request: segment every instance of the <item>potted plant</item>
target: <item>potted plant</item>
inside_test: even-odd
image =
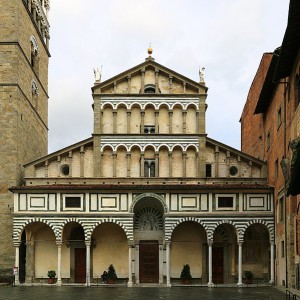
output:
[[[191,283],[192,275],[191,277],[190,266],[187,264],[186,263],[183,267],[182,271],[181,272],[180,278],[181,278],[183,284],[189,284]]]
[[[111,265],[110,263],[107,274],[108,282],[110,284],[114,284],[116,281],[117,277],[115,269],[112,263]]]
[[[244,274],[246,280],[246,284],[251,284],[253,279],[253,273],[250,271],[245,271]]]
[[[49,270],[47,274],[48,278],[48,282],[49,284],[53,284],[55,280],[56,274],[57,273],[53,270]]]

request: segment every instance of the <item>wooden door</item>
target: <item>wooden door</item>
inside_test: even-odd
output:
[[[143,283],[158,283],[159,281],[159,246],[157,241],[142,241],[141,243],[140,241],[139,256],[139,262],[140,282]]]
[[[86,281],[86,249],[84,248],[75,248],[75,283],[85,283]]]
[[[212,252],[212,277],[213,283],[224,283],[223,264],[223,247],[213,247]]]

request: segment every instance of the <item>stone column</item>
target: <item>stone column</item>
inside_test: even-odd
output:
[[[159,177],[159,153],[155,153],[155,177]]]
[[[166,242],[166,273],[167,283],[167,287],[171,287],[170,276],[170,242]]]
[[[169,75],[169,93],[172,94],[173,92],[173,82],[172,84],[173,76],[171,75]]]
[[[99,126],[100,130],[100,134],[104,133],[103,132],[103,112],[101,108],[100,115],[100,122]]]
[[[213,287],[214,285],[212,279],[212,249],[213,241],[209,240],[211,241],[208,241],[208,270],[209,268],[208,272],[208,276],[209,278],[208,283],[208,287]]]
[[[227,151],[226,154],[226,167],[227,165],[226,170],[226,176],[229,177],[230,175],[229,169],[230,165],[230,159],[231,155],[230,151]]]
[[[144,92],[145,88],[145,69],[144,67],[141,71],[141,76],[142,74],[141,79],[141,93],[143,94],[145,91]]]
[[[113,177],[116,177],[116,163],[117,155],[115,152],[112,154],[113,158]]]
[[[25,282],[28,283],[29,283],[33,282],[35,275],[35,256],[34,245],[32,241],[27,241],[26,244],[26,278]],[[45,275],[47,275],[46,273]]]
[[[60,177],[61,172],[60,167],[61,169],[61,158],[59,154],[57,157],[57,177]]]
[[[80,149],[80,177],[84,177],[84,146],[81,146]]]
[[[128,283],[127,285],[128,287],[132,287],[133,286],[132,275],[132,245],[129,245],[128,250]]]
[[[241,173],[242,168],[241,157],[239,156],[237,157],[238,163],[238,177],[241,177],[241,175],[242,171]]]
[[[145,176],[144,161],[144,153],[141,153],[141,177],[144,177]]]
[[[139,245],[135,245],[135,280],[136,284],[139,284],[140,283],[139,274]]]
[[[156,94],[159,93],[159,87],[158,83],[159,69],[157,68],[155,68],[155,92]]]
[[[130,134],[130,130],[131,118],[131,111],[127,111],[127,134]]]
[[[249,177],[252,177],[253,176],[252,171],[252,161],[249,161],[249,174],[250,172]]]
[[[215,148],[215,177],[218,178],[219,176],[219,148],[217,145]]]
[[[169,161],[169,177],[172,177],[172,152],[170,152],[168,153]]]
[[[186,131],[186,126],[187,128],[186,119],[187,113],[185,110],[183,113],[182,111],[183,117],[183,132],[185,135]]]
[[[186,177],[186,164],[187,154],[185,151],[182,155],[183,163],[183,177]]]
[[[114,110],[113,113],[113,133],[116,134],[117,132],[117,111]]]
[[[62,242],[60,241],[56,241],[56,242],[58,249],[58,256],[57,263],[58,261],[57,270],[57,285],[60,286],[62,285],[61,274],[61,261],[62,255],[61,257],[62,246]]]
[[[199,153],[197,150],[196,155],[196,169],[197,177],[201,176],[200,175],[200,171],[199,168],[200,170],[199,165]]]
[[[68,153],[68,157],[69,171],[69,175],[67,176],[72,177],[72,159],[73,155],[72,151],[69,151]]]
[[[161,244],[159,244],[159,283],[163,283],[163,261],[164,263],[163,258],[163,245]]]
[[[127,76],[128,86],[128,92],[130,95],[131,91],[131,76],[129,75]]]
[[[243,284],[242,279],[242,242],[238,242],[238,281],[237,285],[240,286],[244,285]]]
[[[103,177],[103,164],[102,166],[103,158],[103,153],[101,153],[99,157],[100,161],[99,159],[100,165],[100,169],[99,176],[102,177]]]
[[[200,129],[199,122],[199,111],[197,111],[196,114],[196,133],[199,133]]]
[[[144,132],[144,120],[145,112],[143,111],[141,111],[141,132],[139,132],[143,134]]]
[[[159,129],[158,118],[159,112],[157,111],[155,111],[155,133],[159,133]]]
[[[20,284],[19,277],[19,251],[21,243],[19,240],[18,242],[14,242],[15,252],[15,266],[17,269],[17,274],[15,276],[15,285],[19,286],[18,285]]]
[[[271,272],[270,277],[271,277],[269,282],[272,286],[274,283],[274,262],[275,258],[274,253],[274,243],[272,240],[270,243],[271,256],[270,259],[270,274]]]
[[[91,249],[90,251],[91,242],[89,241],[85,241],[86,247],[86,286],[90,286],[91,278],[90,279],[91,273],[91,268],[90,253]]]
[[[127,177],[130,177],[131,176],[130,171],[130,161],[131,155],[129,151],[127,154],[126,152],[127,167]]]
[[[236,250],[236,244],[232,243],[231,248],[231,275],[237,274],[236,273],[236,260],[235,256]]]
[[[31,13],[32,11],[32,3],[31,2],[33,1],[29,0],[28,3],[28,8]]]
[[[48,175],[48,160],[46,160],[45,163],[45,176],[47,179]]]
[[[172,120],[173,112],[171,111],[169,111],[169,133],[172,134],[173,133],[172,124]]]
[[[35,4],[33,2],[31,8],[32,8],[31,10],[35,23],[37,21],[36,10]]]

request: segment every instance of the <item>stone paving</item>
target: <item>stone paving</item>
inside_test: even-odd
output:
[[[65,286],[61,287],[53,286],[28,287],[24,286],[16,287],[7,287],[0,287],[0,299],[11,300],[78,300],[97,300],[101,299],[118,300],[192,300],[200,299],[207,300],[219,299],[224,300],[275,300],[285,299],[285,293],[273,287],[256,287],[230,288],[218,287],[214,288],[200,287],[174,287],[170,288],[152,287],[135,287],[131,288],[123,287],[113,287],[109,286],[105,287],[75,287]]]

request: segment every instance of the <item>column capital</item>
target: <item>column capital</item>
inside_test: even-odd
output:
[[[56,240],[56,245],[58,246],[62,246],[62,241],[60,240]]]
[[[207,242],[208,246],[212,246],[213,244],[213,240],[210,240]]]
[[[90,240],[86,240],[85,243],[86,246],[91,246],[91,241]]]
[[[238,246],[242,246],[243,242],[244,241],[239,241],[237,242]]]
[[[21,243],[21,241],[13,241],[13,246],[16,247],[20,247]]]

